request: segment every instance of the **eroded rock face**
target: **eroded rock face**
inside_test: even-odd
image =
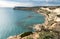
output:
[[[57,22],[54,27],[55,27],[53,30],[60,32],[60,22]]]
[[[33,30],[37,31],[41,31],[43,26],[42,24],[37,24],[33,26]]]

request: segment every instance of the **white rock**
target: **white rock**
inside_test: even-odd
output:
[[[34,25],[33,29],[36,31],[41,31],[42,25],[40,24],[36,24],[38,25]]]

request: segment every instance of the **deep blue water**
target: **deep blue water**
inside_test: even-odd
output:
[[[22,10],[14,10],[11,8],[0,8],[0,39],[5,39],[10,36],[17,35],[21,33],[29,31],[34,31],[30,28],[28,27],[31,26],[35,24],[39,24],[40,22],[40,24],[44,22],[45,20],[44,21],[44,16],[35,12],[31,11],[28,11],[24,10],[26,11]]]

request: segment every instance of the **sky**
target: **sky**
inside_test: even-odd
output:
[[[56,5],[60,5],[60,1],[58,0],[0,0],[0,7],[9,7],[22,6],[29,6],[27,7],[36,6],[46,6],[53,5],[51,6]]]

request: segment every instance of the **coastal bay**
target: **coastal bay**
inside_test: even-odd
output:
[[[41,14],[39,14],[35,12],[30,10],[31,11],[19,10],[14,10],[11,8],[0,8],[0,39],[5,39],[9,37],[10,36],[18,35],[18,34],[29,31],[33,31],[32,28],[29,27],[35,24],[40,24],[44,23],[45,17]]]
[[[43,24],[35,24],[35,25],[33,25],[34,27],[33,28],[35,30],[35,32],[32,32],[33,34],[31,34],[30,32],[25,32],[21,34],[16,36],[10,36],[8,39],[60,39],[60,20],[59,19],[60,19],[60,11],[59,10],[60,10],[60,7],[57,6],[52,6],[52,7],[49,6],[49,7],[40,7],[38,10],[34,9],[34,11],[45,16],[45,22]],[[27,33],[25,34],[25,33]],[[52,36],[52,35],[54,35]],[[23,36],[21,37],[21,36]],[[28,35],[28,36],[27,35]],[[23,37],[23,38],[22,38]]]

